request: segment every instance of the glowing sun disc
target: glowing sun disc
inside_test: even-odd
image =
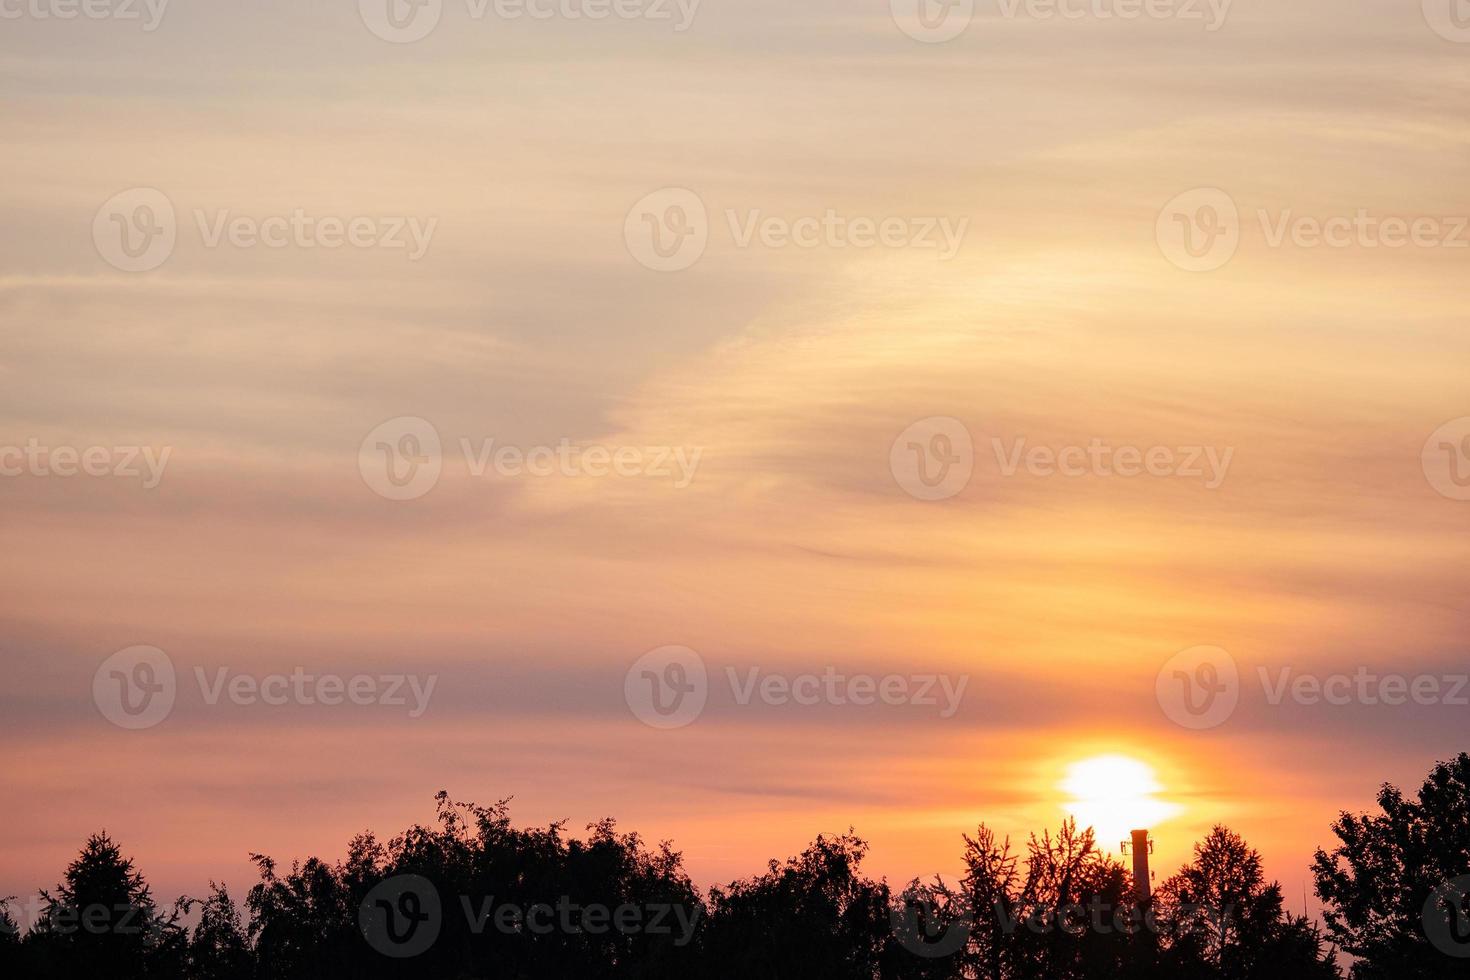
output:
[[[1091,827],[1096,831],[1098,844],[1102,849],[1111,851],[1135,829],[1150,829],[1178,814],[1181,808],[1158,798],[1164,789],[1150,765],[1123,755],[1103,755],[1070,764],[1059,787],[1069,798],[1062,808],[1077,821],[1080,829]]]

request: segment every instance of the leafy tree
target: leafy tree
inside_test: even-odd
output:
[[[211,896],[201,903],[201,916],[188,946],[188,975],[195,980],[249,980],[253,969],[253,955],[236,906],[224,887],[211,882]]]
[[[255,947],[259,975],[275,980],[333,976],[350,964],[368,959],[367,952],[355,930],[356,913],[344,866],[332,866],[316,858],[292,866],[290,873],[280,877],[274,859],[259,854],[252,855],[262,878],[250,891],[245,901],[250,913],[249,936]],[[353,841],[349,865],[364,844],[363,837]]]
[[[1291,917],[1286,911],[1279,883],[1266,884],[1260,854],[1248,846],[1243,838],[1222,826],[1216,826],[1203,842],[1195,845],[1193,861],[1164,883],[1155,895],[1155,914],[1166,943],[1165,964],[1171,971],[1187,976],[1225,980],[1261,980],[1278,977],[1329,978],[1337,976],[1330,953],[1324,953],[1319,932],[1303,918]]]
[[[436,827],[415,826],[384,844],[366,833],[351,841],[346,859],[334,865],[313,857],[282,876],[272,858],[256,855],[262,878],[246,899],[258,973],[271,978],[499,977],[666,978],[691,976],[705,909],[699,894],[682,869],[681,857],[666,844],[650,850],[636,834],[620,834],[611,820],[592,825],[585,840],[567,838],[560,823],[526,830],[511,826],[505,801],[489,807],[452,802],[441,792]],[[381,905],[387,915],[405,909],[422,918],[431,940],[421,949],[398,945],[391,926],[365,930],[363,913]],[[412,893],[413,906],[400,906],[405,890]]]
[[[851,833],[835,837],[820,836],[805,852],[782,863],[771,861],[765,874],[711,890],[711,921],[704,936],[704,976],[711,978],[796,977],[818,980],[868,980],[881,975],[883,962],[907,963],[915,954],[893,947],[889,886],[863,877],[859,869],[869,846]]]
[[[1433,769],[1415,797],[1407,797],[1398,788],[1385,784],[1377,796],[1380,813],[1355,816],[1344,812],[1332,828],[1340,843],[1332,852],[1317,850],[1314,868],[1317,892],[1327,906],[1324,914],[1331,937],[1356,959],[1351,974],[1359,979],[1427,980],[1466,976],[1470,934],[1466,929],[1464,892],[1470,872],[1470,755],[1463,753],[1450,762],[1442,762]]]

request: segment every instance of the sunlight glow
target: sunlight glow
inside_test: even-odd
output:
[[[1151,829],[1181,812],[1181,808],[1158,798],[1163,789],[1152,767],[1136,759],[1121,755],[1103,755],[1076,762],[1070,765],[1059,787],[1068,797],[1062,808],[1076,819],[1080,828],[1093,827],[1097,834],[1097,843],[1104,851],[1115,851],[1132,829]]]

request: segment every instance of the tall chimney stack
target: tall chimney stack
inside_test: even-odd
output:
[[[1149,863],[1150,842],[1148,830],[1133,830],[1132,835],[1132,851],[1134,884],[1136,896],[1140,902],[1147,903],[1151,896],[1151,885]]]

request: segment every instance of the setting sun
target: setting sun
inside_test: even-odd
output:
[[[1099,847],[1112,851],[1134,829],[1153,828],[1179,813],[1181,808],[1158,798],[1164,789],[1150,765],[1123,755],[1104,755],[1070,764],[1059,788],[1068,796],[1062,808],[1082,826],[1095,828]]]

